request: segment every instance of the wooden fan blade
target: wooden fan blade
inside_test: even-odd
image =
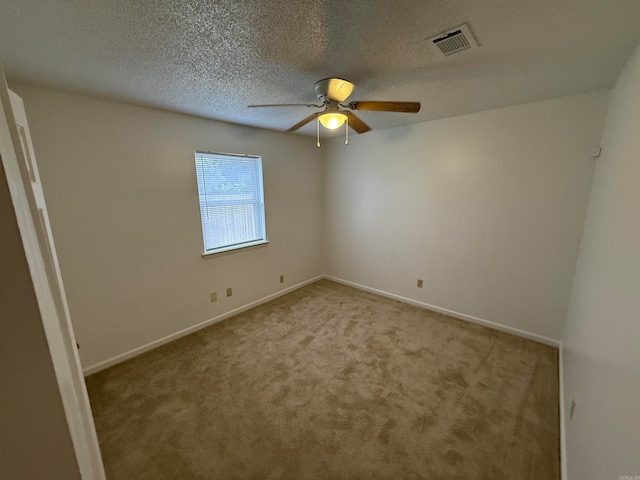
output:
[[[319,108],[323,106],[324,105],[308,104],[261,104],[259,105],[248,105],[248,108],[252,108],[273,107],[295,107],[300,106],[311,107],[315,107]]]
[[[358,134],[362,134],[372,129],[361,120],[361,119],[351,112],[341,112],[346,114],[348,118],[349,126],[355,130]]]
[[[317,117],[322,112],[317,112],[307,117],[296,124],[287,130],[288,132],[292,132],[300,128],[308,123]]]
[[[377,111],[412,113],[416,113],[420,110],[421,104],[418,102],[406,102],[384,101],[353,101],[348,104],[349,108],[354,110]]]

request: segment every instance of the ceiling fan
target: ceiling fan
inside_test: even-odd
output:
[[[348,127],[353,128],[359,135],[372,129],[351,111],[365,111],[417,113],[421,106],[419,102],[375,101],[357,101],[345,102],[354,89],[354,84],[346,80],[338,78],[326,78],[315,83],[315,89],[319,104],[284,104],[250,105],[248,108],[305,106],[312,108],[323,108],[323,110],[313,113],[291,127],[287,131],[291,133],[317,118],[318,122],[317,127],[318,141],[316,145],[320,146],[319,139],[319,125],[321,124],[328,129],[336,129],[346,123],[346,143],[348,143]]]

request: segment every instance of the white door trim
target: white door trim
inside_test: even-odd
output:
[[[81,369],[67,303],[41,187],[22,100],[7,88],[3,70],[0,64],[0,144],[2,148],[2,161],[5,170],[23,244],[36,294],[41,316],[80,473],[83,480],[106,480],[105,474],[85,384]],[[19,131],[18,122],[23,130]]]

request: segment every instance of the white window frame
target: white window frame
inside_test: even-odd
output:
[[[264,197],[264,185],[262,165],[262,156],[253,155],[202,151],[195,151],[194,155],[196,170],[196,179],[198,194],[203,243],[203,257],[207,257],[218,254],[225,253],[232,253],[239,250],[251,247],[263,246],[269,243],[267,239],[267,234],[265,210]],[[229,160],[237,159],[242,160],[252,159],[256,161],[258,173],[257,197],[246,203],[252,203],[259,208],[253,221],[262,225],[262,236],[257,230],[258,238],[247,241],[242,241],[237,243],[224,245],[207,249],[207,226],[208,214],[203,203],[203,196],[210,205],[211,200],[206,199],[206,191],[201,191],[200,186],[206,183],[199,168],[198,163],[202,157],[208,157]],[[238,201],[229,199],[228,202],[218,200],[215,202],[218,206],[233,205],[237,205]]]

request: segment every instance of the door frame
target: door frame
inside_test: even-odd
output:
[[[19,109],[23,109],[22,100],[8,89],[3,69],[0,62],[0,141],[1,155],[18,224],[19,229],[36,295],[42,321],[69,430],[82,480],[106,480],[105,474],[85,383],[79,358],[65,294],[49,223],[44,197],[38,198],[42,193],[37,174],[37,168],[29,140],[24,147],[30,150],[26,153],[32,157],[28,160],[25,155],[16,120],[16,113],[24,116],[23,112],[13,110],[12,99]],[[28,124],[23,126],[28,134]],[[37,188],[33,179],[38,179]]]

